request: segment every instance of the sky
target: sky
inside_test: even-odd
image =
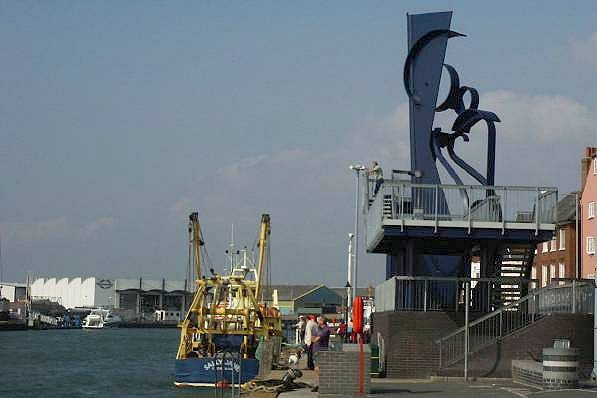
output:
[[[4,280],[23,280],[28,272],[37,276],[105,276],[183,279],[186,273],[188,213],[198,210],[209,253],[216,268],[221,268],[233,223],[236,243],[253,246],[261,213],[268,212],[272,220],[272,280],[281,283],[323,283],[342,287],[346,281],[347,235],[353,227],[355,178],[348,165],[379,160],[385,169],[409,167],[408,108],[402,81],[402,69],[407,50],[406,13],[454,10],[451,28],[468,36],[449,40],[446,61],[458,69],[462,83],[477,88],[481,95],[480,108],[495,112],[503,121],[497,125],[496,185],[557,186],[562,194],[579,189],[580,158],[586,145],[597,146],[597,1],[460,2],[380,1],[228,2],[0,1],[0,234]],[[378,284],[385,276],[384,255],[365,254],[361,241],[359,255],[359,285]],[[479,164],[484,144],[481,134],[473,135],[469,143],[458,147],[464,157]],[[448,129],[450,121],[443,114],[435,123]]]

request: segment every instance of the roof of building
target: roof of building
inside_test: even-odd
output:
[[[368,289],[370,288],[367,287],[361,287],[357,289],[356,295],[359,296],[375,296],[375,288]],[[346,297],[346,288],[344,287],[334,287],[330,289],[342,297]]]
[[[291,301],[301,297],[322,286],[327,286],[323,284],[302,285],[279,284],[275,285],[272,285],[264,290],[264,297],[271,297],[274,288],[278,290],[278,300],[283,301]],[[344,299],[346,295],[346,287],[327,287],[333,292]],[[369,296],[369,288],[358,288],[357,295],[364,296]],[[375,289],[371,289],[371,295],[374,295]]]
[[[311,290],[321,285],[311,284],[313,285],[300,285],[280,284],[277,285],[271,285],[265,288],[264,293],[264,297],[271,297],[273,290],[277,288],[278,294],[278,300],[283,301],[291,301]]]
[[[576,220],[576,204],[577,192],[571,192],[565,196],[558,202],[557,217],[557,221],[558,225],[567,224]]]

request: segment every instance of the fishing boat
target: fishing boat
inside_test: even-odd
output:
[[[265,305],[263,300],[265,281],[269,273],[269,252],[270,218],[268,214],[262,214],[257,244],[258,260],[252,262],[252,257],[247,248],[239,251],[229,250],[230,265],[229,274],[221,276],[211,268],[209,276],[203,274],[202,269],[205,265],[205,247],[197,212],[193,212],[189,218],[189,264],[193,264],[196,283],[196,292],[184,319],[180,322],[181,334],[175,365],[175,385],[206,387],[237,385],[243,384],[255,378],[259,372],[259,360],[255,357],[260,344],[282,334],[280,318],[275,301],[271,306]]]

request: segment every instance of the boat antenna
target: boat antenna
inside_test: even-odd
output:
[[[0,282],[1,282],[5,279],[3,278],[4,270],[2,258],[2,244],[1,235],[0,237]],[[1,290],[1,286],[0,288]]]

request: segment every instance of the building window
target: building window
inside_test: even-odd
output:
[[[550,251],[556,251],[557,247],[556,238],[555,233],[553,237],[551,240],[551,242],[550,247],[551,247]]]
[[[595,252],[594,242],[595,238],[591,236],[588,236],[586,242],[586,252],[589,254],[594,254]]]
[[[565,250],[565,245],[566,231],[562,229],[562,230],[559,231],[559,250]]]
[[[545,287],[547,284],[547,267],[546,265],[542,265],[541,284],[542,287]]]
[[[594,174],[597,175],[597,159],[594,159],[593,162]]]
[[[566,278],[565,273],[565,264],[563,263],[559,263],[558,277],[561,278]],[[564,281],[562,281],[561,280],[560,285],[564,284]]]
[[[548,252],[548,244],[550,243],[546,242],[543,242],[542,251],[544,253]]]
[[[588,218],[590,219],[595,217],[595,202],[589,202],[588,207]]]
[[[552,279],[557,278],[556,271],[556,266],[553,264],[551,264],[550,267],[550,276],[549,278],[550,284]]]

